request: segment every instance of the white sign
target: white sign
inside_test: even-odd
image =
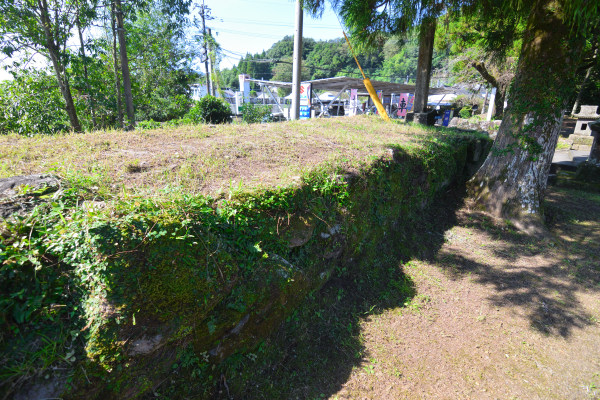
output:
[[[309,83],[301,83],[300,88],[300,105],[312,106],[311,105],[311,84]]]

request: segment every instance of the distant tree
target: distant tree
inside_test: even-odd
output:
[[[305,64],[311,72],[311,79],[319,79],[332,77],[339,74],[344,75],[348,69],[354,69],[354,60],[348,49],[344,39],[343,38],[326,41],[319,41],[315,43],[312,51],[307,55]]]
[[[241,73],[237,65],[229,69],[225,69],[221,71],[222,82],[224,87],[227,87],[235,90],[239,90],[239,74]]]
[[[396,36],[388,39],[383,47],[383,52],[385,59],[377,74],[386,80],[394,82],[405,82],[408,76],[409,82],[414,82],[416,74],[418,51],[418,41],[416,36],[409,37],[407,40],[403,40]]]
[[[290,82],[292,81],[292,58],[288,56],[281,59],[276,65],[273,70],[273,80],[277,81]],[[301,73],[301,78],[304,82],[304,80],[310,80],[311,74],[309,69],[303,62]]]
[[[182,23],[176,24],[157,7],[151,7],[146,11],[138,13],[135,20],[126,25],[128,33],[128,51],[130,59],[135,68],[132,72],[132,90],[135,108],[136,119],[141,120],[152,119],[156,121],[164,121],[183,116],[191,106],[189,86],[199,76],[192,69],[192,62],[196,55],[196,49],[186,45],[186,25]]]

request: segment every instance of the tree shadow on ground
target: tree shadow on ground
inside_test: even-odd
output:
[[[433,262],[457,280],[470,276],[472,282],[493,288],[493,293],[488,299],[498,307],[508,307],[529,320],[532,329],[547,335],[568,338],[574,331],[593,324],[593,317],[579,300],[578,293],[585,288],[598,291],[600,282],[600,251],[599,247],[600,197],[552,190],[547,201],[548,226],[555,236],[554,240],[539,241],[521,233],[503,221],[495,220],[483,213],[464,207],[464,186],[448,192],[434,203],[404,236],[404,241],[392,236],[382,244],[375,257],[368,260],[349,260],[321,290],[312,294],[287,320],[278,331],[271,335],[254,353],[238,354],[217,370],[219,384],[211,398],[224,399],[312,399],[327,398],[338,392],[356,368],[369,372],[369,361],[360,327],[366,319],[390,309],[406,306],[417,293],[413,283],[402,271],[402,263],[415,258]],[[464,231],[454,238],[454,227]],[[453,246],[453,240],[470,242]],[[482,245],[488,249],[483,257],[480,250]],[[473,240],[471,235],[477,235],[482,241]]]
[[[328,397],[340,390],[355,368],[363,368],[368,372],[368,361],[361,330],[361,323],[371,316],[380,314],[386,310],[407,305],[416,293],[413,282],[402,270],[402,263],[416,257],[423,257],[438,252],[444,242],[444,231],[455,223],[455,210],[461,207],[464,194],[464,187],[452,189],[436,200],[410,228],[389,237],[379,245],[375,256],[368,259],[348,259],[345,264],[337,268],[335,274],[321,290],[310,295],[307,299],[286,321],[279,330],[272,335],[253,353],[239,354],[232,357],[220,369],[219,385],[211,398],[260,399],[318,399]]]
[[[581,195],[574,199],[573,193],[551,191],[547,203],[550,230],[555,234],[555,240],[540,241],[520,233],[502,221],[496,221],[483,213],[463,208],[464,187],[448,193],[431,207],[413,228],[403,245],[392,240],[383,244],[377,257],[364,265],[361,274],[346,273],[342,270],[320,291],[314,294],[254,353],[237,356],[220,371],[219,386],[212,398],[259,399],[314,399],[327,398],[339,391],[355,368],[361,368],[369,374],[369,362],[361,332],[361,322],[388,309],[406,306],[416,294],[412,281],[402,273],[401,264],[412,257],[432,261],[457,279],[470,276],[473,282],[494,288],[489,300],[498,307],[509,307],[529,320],[532,329],[547,335],[567,338],[576,330],[593,324],[593,317],[581,303],[577,294],[584,288],[597,291],[600,283],[599,240],[600,198]],[[469,246],[452,247],[453,239],[469,241],[469,231],[483,237],[483,243],[474,242]],[[465,230],[465,237],[452,239],[453,226]],[[476,248],[483,244],[491,249],[487,260]],[[410,248],[405,248],[406,242],[413,244]]]
[[[593,315],[586,311],[577,294],[584,289],[598,291],[600,280],[599,218],[600,214],[600,196],[596,199],[584,196],[575,201],[573,193],[551,191],[546,206],[549,217],[548,226],[555,238],[541,241],[518,232],[502,221],[493,221],[489,216],[477,211],[461,212],[458,219],[464,231],[449,237],[449,246],[444,247],[431,261],[457,278],[461,278],[469,274],[473,282],[492,287],[494,292],[489,299],[496,307],[509,307],[528,318],[531,328],[545,334],[567,338],[576,330],[594,323]],[[467,245],[464,243],[472,232],[484,233],[482,238]]]

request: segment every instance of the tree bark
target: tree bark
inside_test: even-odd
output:
[[[113,57],[115,80],[115,93],[117,109],[117,126],[122,129],[123,127],[123,117],[122,100],[121,81],[120,83],[119,65],[117,53],[117,42],[116,17],[114,2],[111,5],[111,24],[113,39]]]
[[[132,93],[129,66],[128,62],[126,41],[121,0],[115,0],[115,10],[120,51],[120,56],[124,93],[127,115],[129,123],[127,129],[130,130],[135,127],[135,119]]]
[[[531,12],[521,51],[518,67],[511,91],[511,100],[490,153],[478,172],[469,182],[469,192],[479,204],[495,215],[510,219],[521,228],[534,234],[542,232],[543,202],[549,170],[556,145],[564,111],[573,89],[572,84],[576,64],[581,52],[581,46],[574,40],[569,42],[571,30],[563,21],[561,3],[556,0],[540,0]]]
[[[427,18],[422,23],[420,28],[419,49],[416,81],[415,88],[415,96],[413,108],[415,113],[422,113],[426,111],[430,81],[432,64],[433,48],[436,26],[436,18]]]
[[[52,31],[52,24],[50,18],[48,5],[46,0],[38,0],[38,7],[40,11],[41,22],[46,42],[46,48],[52,63],[60,90],[65,102],[65,107],[70,121],[71,127],[75,132],[81,132],[82,130],[77,114],[67,77],[65,75],[64,66],[61,62],[59,57],[60,51],[56,38]]]

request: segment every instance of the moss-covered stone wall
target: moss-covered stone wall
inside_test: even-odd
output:
[[[299,303],[326,283],[335,268],[343,264],[355,269],[351,273],[360,275],[367,264],[354,261],[374,257],[390,239],[408,245],[411,239],[404,228],[418,223],[419,212],[453,181],[465,179],[484,156],[490,144],[485,139],[456,135],[433,135],[423,146],[390,148],[387,155],[358,170],[348,171],[332,166],[318,168],[305,175],[299,185],[252,193],[237,193],[218,199],[184,195],[165,205],[143,200],[119,204],[109,213],[88,209],[71,213],[63,228],[47,239],[61,244],[48,248],[54,263],[77,278],[78,287],[69,296],[76,297],[80,308],[70,327],[81,345],[68,373],[62,381],[62,397],[77,399],[138,398],[149,393],[177,368],[187,363],[209,365],[220,362],[234,353],[251,349],[277,328]],[[57,238],[66,234],[71,238],[68,244]]]

